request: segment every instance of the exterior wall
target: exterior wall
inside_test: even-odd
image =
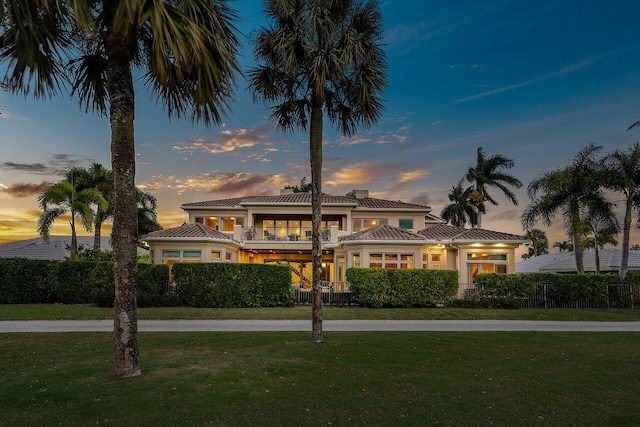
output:
[[[153,241],[149,242],[150,252],[149,262],[155,264],[163,264],[163,251],[201,251],[201,257],[198,259],[189,257],[188,261],[197,262],[213,262],[211,255],[211,251],[219,251],[221,257],[220,261],[233,262],[239,262],[239,250],[232,245],[222,243],[218,243],[197,241],[185,241],[181,242],[173,241]],[[175,262],[185,261],[184,259],[176,260],[171,260]],[[231,259],[226,259],[228,254]]]
[[[370,211],[359,210],[355,210],[351,213],[351,217],[347,225],[347,230],[353,233],[353,219],[370,219],[385,218],[388,220],[387,224],[395,227],[399,227],[400,219],[413,219],[413,228],[410,230],[420,230],[424,228],[425,217],[426,211],[419,212],[411,211],[400,212],[396,211],[368,210]]]
[[[470,277],[469,268],[472,265],[503,265],[506,269],[506,273],[515,273],[515,249],[518,245],[494,244],[485,244],[473,243],[475,244],[460,245],[460,283],[472,283],[472,277]],[[468,255],[472,255],[479,256],[486,255],[490,256],[495,255],[506,255],[506,260],[480,260],[476,261],[468,260]]]

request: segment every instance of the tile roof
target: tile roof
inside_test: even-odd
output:
[[[233,237],[199,223],[191,223],[189,224],[183,224],[182,226],[174,228],[160,230],[142,236],[142,240],[155,240],[165,238],[198,238],[220,240],[226,240],[233,241]]]
[[[546,254],[535,257],[516,263],[516,273],[535,273],[576,272],[575,256],[575,252],[563,252],[565,253]],[[600,266],[601,271],[618,271],[620,267],[622,251],[619,249],[607,248],[599,250]],[[595,272],[595,251],[591,250],[587,250],[583,252],[583,261],[585,272]],[[629,250],[628,266],[629,270],[640,270],[640,251]]]
[[[247,204],[302,204],[311,205],[311,193],[294,193],[292,194],[270,196],[249,196],[234,198],[205,201],[186,203],[182,205],[182,209],[188,209],[194,207],[217,207],[240,208]],[[396,209],[419,210],[431,211],[430,206],[407,203],[401,201],[397,201],[371,198],[359,198],[348,196],[341,196],[323,195],[323,205],[352,205],[357,209]]]
[[[424,238],[410,231],[387,225],[381,225],[338,238],[341,242],[346,241],[407,241],[411,240],[420,241],[424,241]]]
[[[22,258],[52,260],[63,260],[70,255],[70,251],[66,248],[71,244],[71,236],[65,236],[51,235],[47,243],[38,237],[32,239],[0,244],[0,258]],[[77,236],[78,246],[93,248],[94,236]],[[101,236],[101,246],[102,250],[112,250],[109,236]],[[143,249],[138,247],[139,253],[148,253]]]
[[[477,241],[524,241],[528,240],[524,236],[476,228],[467,229],[446,224],[438,224],[419,231],[418,234],[429,240],[443,240],[466,241],[472,240]]]

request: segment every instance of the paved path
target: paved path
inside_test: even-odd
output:
[[[640,322],[594,322],[548,321],[486,320],[324,320],[323,331],[544,331],[553,332],[576,331],[601,332],[640,332]],[[274,331],[311,331],[311,321],[303,320],[143,320],[139,322],[139,332],[208,332],[221,331],[225,332]],[[113,331],[113,322],[109,320],[88,320],[84,321],[0,321],[0,333],[19,332],[108,332]]]

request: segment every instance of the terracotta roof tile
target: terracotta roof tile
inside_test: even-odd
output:
[[[270,204],[304,204],[311,205],[311,193],[294,193],[292,194],[270,196],[249,196],[234,198],[186,203],[182,205],[182,208],[199,207],[241,207],[247,204],[257,204],[261,203]],[[341,196],[323,195],[323,205],[350,204],[357,208],[372,209],[397,209],[420,210],[431,211],[429,206],[407,203],[400,201],[396,201],[372,198],[360,198],[345,196]]]
[[[339,241],[406,241],[408,240],[423,241],[424,238],[410,231],[387,225],[380,225],[349,235],[340,237]]]
[[[524,236],[476,228],[467,229],[446,224],[440,224],[418,231],[418,234],[429,240],[449,240],[462,241],[466,240],[483,241],[520,241],[527,240]]]
[[[143,241],[144,240],[163,238],[206,238],[218,240],[226,240],[233,241],[233,237],[199,223],[192,223],[190,224],[185,224],[179,227],[156,231],[142,236]]]

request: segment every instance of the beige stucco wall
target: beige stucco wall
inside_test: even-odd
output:
[[[221,252],[221,261],[234,262],[239,262],[239,250],[233,245],[220,243],[197,241],[184,241],[180,242],[172,241],[148,241],[150,252],[149,263],[162,264],[163,259],[162,254],[163,251],[201,251],[201,255],[200,262],[212,262],[211,255],[212,250]],[[226,260],[226,254],[230,254],[231,260]]]

